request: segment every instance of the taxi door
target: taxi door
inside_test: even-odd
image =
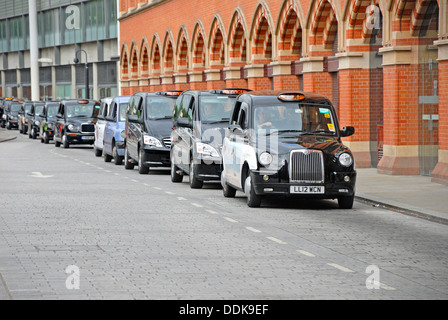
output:
[[[242,188],[241,176],[242,174],[242,167],[244,163],[244,151],[247,147],[248,143],[249,128],[248,121],[249,120],[248,113],[248,105],[244,101],[240,106],[236,106],[228,135],[225,140],[225,148],[222,149],[225,151],[223,155],[225,170],[225,178],[228,183],[238,188]]]
[[[190,171],[189,170],[190,158],[190,153],[192,146],[193,133],[193,129],[188,127],[182,126],[178,126],[175,132],[175,136],[173,137],[176,141],[174,150],[176,157],[176,162],[177,166],[186,172]],[[193,127],[195,126],[194,97],[190,95],[186,94],[183,98],[182,103],[182,110],[186,110],[186,114],[181,114],[181,118],[186,118],[190,119]]]

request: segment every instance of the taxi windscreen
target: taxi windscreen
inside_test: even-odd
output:
[[[47,116],[50,117],[55,117],[57,115],[59,107],[59,104],[55,104],[57,103],[53,104],[49,104],[47,107]]]
[[[156,97],[148,97],[146,104],[147,118],[150,120],[169,119],[173,117],[174,107],[176,101],[175,99],[162,96],[158,96]]]
[[[11,113],[19,113],[21,111],[22,107],[22,105],[18,103],[13,103],[12,105],[11,103],[10,111],[11,109]]]
[[[79,103],[75,102],[66,104],[66,110],[65,110],[67,118],[92,118],[97,116],[98,115],[100,106],[96,103],[92,101],[93,102],[84,103]]]
[[[260,106],[255,108],[254,113],[254,129],[259,131],[261,135],[265,132],[273,133],[273,131],[277,131],[278,133],[289,132],[336,135],[335,123],[332,112],[328,106],[323,105],[301,104],[283,104],[275,106]]]
[[[201,96],[199,101],[200,103],[200,118],[201,122],[207,123],[218,122],[222,122],[229,121],[234,104],[236,100],[236,97],[224,96]]]

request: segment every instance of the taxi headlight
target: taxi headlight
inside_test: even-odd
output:
[[[69,124],[67,128],[68,128],[69,131],[74,132],[78,132],[79,130],[79,126],[77,126],[73,124]]]
[[[213,157],[220,157],[220,156],[218,152],[215,148],[210,145],[203,143],[197,143],[196,145],[197,153]]]
[[[53,128],[53,124],[51,123],[47,123],[47,127],[48,129],[52,129]]]
[[[339,155],[339,163],[343,166],[348,167],[352,165],[353,163],[353,158],[350,154],[346,153],[343,153]]]
[[[163,146],[160,141],[156,138],[148,135],[145,135],[144,138],[144,144],[149,146],[153,146],[157,147],[162,148]]]
[[[40,121],[37,121],[36,119],[35,124],[37,126],[39,126],[40,125]]]
[[[260,164],[264,166],[267,166],[271,164],[273,159],[271,154],[267,152],[264,152],[260,154],[259,159]]]

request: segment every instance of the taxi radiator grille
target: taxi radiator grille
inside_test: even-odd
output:
[[[292,183],[298,182],[313,183],[324,183],[324,173],[323,156],[321,151],[315,150],[305,150],[296,150],[291,152],[290,157],[289,178]]]
[[[94,124],[82,124],[81,127],[81,132],[89,133],[93,133],[95,132],[95,128]]]

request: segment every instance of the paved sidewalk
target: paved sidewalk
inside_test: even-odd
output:
[[[357,169],[357,186],[356,197],[360,200],[365,200],[370,202],[374,205],[385,206],[398,211],[420,217],[430,220],[442,222],[448,224],[448,186],[446,185],[431,182],[431,177],[415,175],[411,176],[405,176],[378,174],[376,168]]]
[[[1,128],[0,129],[0,143],[9,141],[15,139],[16,139],[18,131],[16,130],[11,131]]]

